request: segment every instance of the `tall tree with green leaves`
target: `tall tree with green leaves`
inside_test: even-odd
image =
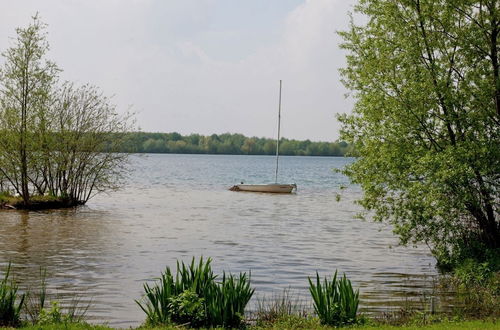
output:
[[[500,87],[499,64],[500,2],[496,0],[360,0],[355,9],[366,23],[357,26],[352,20],[349,30],[340,33],[344,40],[342,47],[347,50],[347,67],[342,70],[344,84],[351,90],[356,103],[352,114],[338,117],[343,124],[342,137],[353,144],[360,157],[344,172],[363,187],[364,195],[360,203],[373,213],[375,220],[390,222],[403,244],[425,243],[430,246],[439,263],[452,266],[463,257],[483,258],[486,251],[498,251],[500,244]]]
[[[57,79],[58,69],[54,63],[44,58],[49,47],[44,30],[45,26],[36,15],[28,27],[16,29],[17,37],[14,41],[14,45],[3,53],[4,63],[0,70],[0,128],[1,132],[0,143],[0,171],[22,197],[25,204],[30,202],[30,166],[34,154],[40,141],[38,133],[43,132],[48,119],[47,113],[51,99],[50,95]]]

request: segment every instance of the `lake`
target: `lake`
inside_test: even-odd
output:
[[[399,247],[390,227],[354,218],[361,209],[354,202],[361,194],[360,187],[350,184],[346,177],[334,171],[352,162],[353,158],[319,157],[280,157],[280,182],[298,183],[297,194],[263,194],[228,191],[234,183],[269,183],[274,181],[275,158],[270,156],[195,155],[152,154],[131,156],[131,171],[124,188],[116,192],[95,196],[86,206],[75,209],[37,212],[0,211],[0,265],[3,272],[9,260],[13,262],[17,281],[24,288],[35,285],[39,279],[39,267],[47,268],[49,291],[64,302],[77,293],[83,303],[92,302],[88,315],[95,321],[120,327],[137,326],[146,317],[133,300],[141,297],[143,283],[159,276],[166,266],[174,267],[177,259],[188,261],[194,256],[212,257],[216,274],[224,270],[232,272],[249,271],[258,297],[272,297],[288,287],[300,299],[308,300],[307,276],[330,275],[337,269],[348,276],[361,291],[363,309],[368,312],[386,311],[405,297],[419,296],[422,292],[431,290],[431,278],[436,275],[435,262],[426,247]]]

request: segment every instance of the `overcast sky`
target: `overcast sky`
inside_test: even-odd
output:
[[[356,0],[43,0],[0,0],[0,52],[11,46],[16,27],[26,26],[37,11],[48,27],[48,38],[51,48],[48,57],[53,60],[64,70],[61,74],[61,79],[97,85],[108,95],[114,95],[113,100],[121,113],[129,109],[137,113],[137,122],[142,131],[212,134],[229,132],[262,137],[276,137],[279,80],[283,79],[282,136],[290,138],[332,141],[338,139],[339,125],[334,114],[351,110],[353,102],[343,96],[347,92],[340,82],[338,68],[345,66],[344,52],[338,48],[340,40],[335,31],[347,29],[348,14]]]

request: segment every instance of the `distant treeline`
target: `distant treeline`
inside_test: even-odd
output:
[[[246,137],[241,134],[231,134],[227,133],[218,135],[214,134],[207,136],[196,134],[184,136],[178,133],[158,133],[135,132],[129,133],[129,138],[125,139],[127,141],[123,146],[122,151],[133,153],[174,153],[197,154],[226,154],[249,155],[272,155],[276,153],[276,141],[268,138]],[[343,156],[350,152],[352,147],[345,142],[313,142],[309,140],[301,141],[282,138],[280,141],[280,155],[326,156]]]

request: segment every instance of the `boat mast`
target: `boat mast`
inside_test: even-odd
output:
[[[280,80],[279,97],[278,117],[278,130],[276,148],[276,166],[275,179],[275,183],[279,182],[278,181],[278,169],[279,151],[280,131],[281,108],[281,96],[282,84],[282,80]]]

